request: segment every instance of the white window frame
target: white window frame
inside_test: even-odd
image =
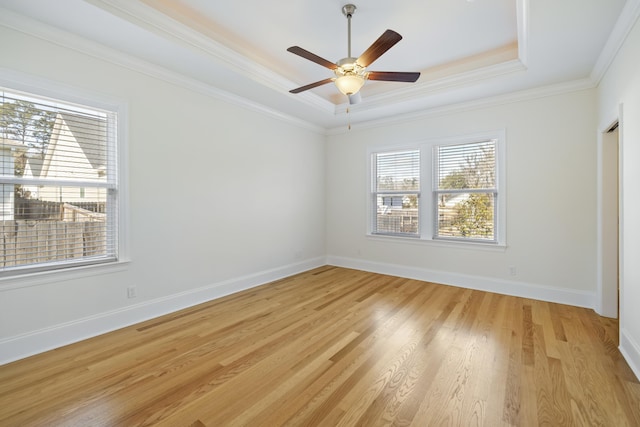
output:
[[[367,211],[367,236],[372,239],[402,239],[408,242],[417,242],[441,246],[478,248],[503,250],[507,246],[506,222],[506,129],[497,130],[443,138],[437,138],[420,141],[410,145],[371,147],[367,149],[368,196]],[[495,202],[495,241],[485,241],[477,239],[463,238],[449,238],[435,237],[437,222],[436,210],[434,205],[436,194],[434,190],[436,182],[434,160],[434,147],[479,142],[489,140],[496,140],[496,188],[497,196]],[[382,234],[373,233],[373,216],[374,202],[371,196],[374,190],[373,185],[374,165],[372,160],[374,154],[395,151],[410,150],[419,148],[421,157],[420,186],[422,195],[420,199],[419,225],[420,235],[416,237],[408,237],[400,235]]]
[[[109,273],[124,270],[129,261],[129,220],[128,197],[128,149],[127,145],[128,125],[128,104],[122,100],[80,89],[58,82],[6,69],[0,69],[0,86],[10,91],[26,93],[56,101],[109,111],[115,113],[118,121],[115,145],[116,176],[110,178],[117,183],[117,191],[115,197],[117,201],[117,211],[114,215],[114,226],[117,242],[117,259],[110,261],[94,263],[73,263],[58,265],[53,263],[49,266],[44,265],[33,268],[17,269],[8,274],[0,276],[0,290],[10,289]]]
[[[421,182],[418,190],[379,190],[377,187],[377,163],[373,157],[378,154],[388,154],[405,152],[410,151],[418,151],[419,156],[423,155],[420,151],[414,147],[408,148],[379,151],[372,152],[369,157],[371,174],[370,190],[370,201],[372,209],[370,212],[370,225],[369,229],[371,234],[383,236],[400,236],[414,239],[419,237],[421,232],[420,213],[423,210],[421,196],[422,191]],[[407,233],[399,232],[395,233],[387,232],[373,231],[375,225],[377,225],[377,212],[372,211],[374,206],[377,208],[377,197],[383,193],[387,197],[393,197],[394,195],[411,194],[416,196],[418,200],[418,220],[417,233]],[[422,171],[422,165],[420,165],[420,174]],[[421,157],[419,162],[422,162]]]

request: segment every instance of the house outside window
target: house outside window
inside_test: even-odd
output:
[[[500,246],[506,245],[504,163],[505,155],[504,130],[487,133],[422,142],[406,149],[370,151],[371,173],[370,234],[380,236],[413,237],[423,241],[437,241],[454,243],[489,244]],[[425,189],[430,189],[430,196],[420,197]]]
[[[118,116],[117,112],[0,88],[2,106],[0,118],[0,150],[2,168],[0,172],[0,235],[3,239],[0,248],[0,278],[25,273],[55,270],[76,266],[118,261],[118,191],[117,136]]]

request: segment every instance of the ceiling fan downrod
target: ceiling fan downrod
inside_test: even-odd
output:
[[[347,17],[348,23],[348,53],[347,57],[351,59],[351,20],[352,16],[356,9],[356,6],[352,4],[345,4],[342,9],[342,13]]]

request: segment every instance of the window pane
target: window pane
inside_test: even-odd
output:
[[[373,154],[373,188],[372,197],[374,213],[372,211],[372,233],[400,235],[419,236],[419,210],[420,168],[420,150],[415,150],[400,151],[377,153]]]
[[[0,113],[0,150],[3,154],[0,174],[7,176],[11,175],[36,179],[67,179],[101,181],[107,181],[107,154],[109,134],[113,134],[115,130],[109,127],[108,114],[83,108],[63,105],[27,96],[1,92],[2,106]]]
[[[463,189],[490,189],[495,188],[495,140],[482,142],[442,146],[436,147],[438,189],[442,190]]]
[[[459,237],[472,239],[495,240],[494,229],[494,215],[495,193],[439,193],[437,203],[437,212],[438,224],[437,237]]]
[[[376,206],[377,208],[373,233],[394,234],[403,234],[418,235],[419,231],[418,226],[418,204],[419,200],[417,194],[402,194],[395,193],[391,194],[378,194],[376,198]]]
[[[376,176],[376,180],[375,184],[378,191],[398,190],[403,191],[417,191],[420,187],[420,158],[418,150],[411,150],[411,151],[380,153],[375,154]]]
[[[81,187],[32,187],[3,184],[2,189],[2,216],[0,222],[0,232],[3,236],[4,243],[0,248],[0,271],[15,267],[36,265],[40,263],[67,261],[77,261],[99,257],[115,256],[115,249],[111,246],[107,218],[107,190],[100,188],[85,188],[85,198],[80,197]]]

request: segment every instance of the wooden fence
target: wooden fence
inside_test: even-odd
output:
[[[20,220],[20,219],[29,220],[69,220],[65,210],[75,210],[76,214],[83,210],[83,215],[87,216],[91,213],[96,214],[104,214],[106,206],[104,202],[90,202],[74,201],[73,204],[62,202],[45,201],[36,199],[29,199],[16,196],[14,202],[14,218]]]
[[[410,215],[402,211],[395,211],[385,214],[377,214],[377,230],[382,232],[399,233],[417,233],[418,229],[418,218],[416,214]]]
[[[0,221],[0,267],[27,265],[35,263],[69,259],[106,254],[106,221],[100,220],[75,222],[63,221],[40,221],[11,220],[7,221]]]
[[[36,220],[59,219],[61,213],[60,211],[62,203],[57,202],[45,201],[15,197],[14,204],[14,219]]]

